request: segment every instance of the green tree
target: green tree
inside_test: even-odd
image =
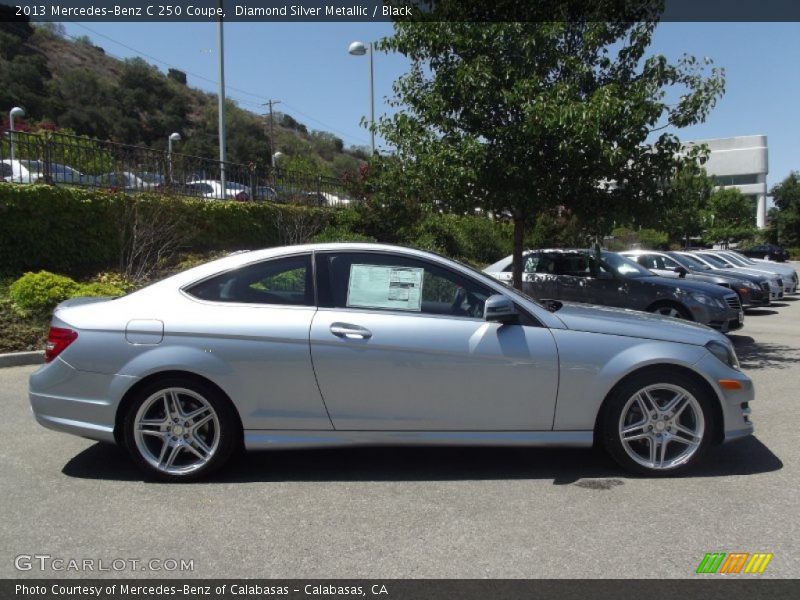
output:
[[[777,236],[777,242],[787,247],[800,247],[800,173],[792,172],[779,184],[772,188],[771,193],[775,205],[774,218],[774,226]]]
[[[693,160],[687,160],[679,166],[675,174],[666,187],[666,206],[664,211],[653,214],[645,222],[667,233],[670,241],[681,241],[687,248],[690,244],[690,238],[701,234],[708,221],[707,207],[714,187],[714,181],[706,173],[700,162],[708,154],[704,149],[699,149],[688,156]]]
[[[434,22],[397,22],[394,35],[380,42],[379,49],[402,53],[410,60],[410,71],[395,82],[393,104],[402,110],[380,120],[377,130],[394,149],[403,166],[391,183],[435,205],[460,212],[480,209],[510,214],[514,224],[514,285],[521,286],[521,261],[526,221],[560,205],[567,205],[593,234],[611,230],[613,224],[660,208],[665,202],[660,183],[670,178],[679,162],[677,137],[664,133],[647,145],[651,132],[667,127],[679,128],[702,121],[725,87],[722,73],[706,64],[687,56],[671,65],[663,55],[646,58],[661,3],[639,3],[613,23],[617,1],[603,0],[595,4],[596,18],[584,14],[580,20],[551,22],[554,10],[568,10],[573,3],[556,0],[539,1],[540,22],[492,22],[467,22],[473,13],[485,10],[485,2],[444,0],[433,2]],[[666,102],[667,91],[674,88],[680,97]],[[516,4],[500,1],[495,10]]]
[[[708,210],[710,226],[707,228],[705,236],[707,241],[713,243],[721,243],[726,246],[732,241],[746,239],[755,235],[756,229],[753,224],[755,220],[755,208],[751,200],[744,196],[737,188],[722,188],[712,193],[708,203]]]

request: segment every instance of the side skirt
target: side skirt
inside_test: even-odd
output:
[[[590,447],[593,443],[593,431],[587,431],[429,431],[352,431],[244,430],[244,442],[247,450],[283,449],[295,449],[342,446],[400,446],[404,445],[435,446],[520,446],[543,447]]]

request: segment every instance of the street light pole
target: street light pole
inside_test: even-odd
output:
[[[25,115],[25,111],[21,107],[15,106],[9,112],[9,147],[12,172],[12,181],[13,179],[13,168],[15,157],[14,143],[15,117],[21,117]]]
[[[222,200],[226,200],[226,142],[225,119],[225,94],[224,71],[224,48],[223,19],[221,15],[218,22],[218,37],[219,59],[218,69],[219,73],[218,114],[220,176]],[[222,14],[223,2],[219,0],[220,14]]]
[[[181,137],[179,133],[176,132],[171,134],[168,138],[168,152],[169,184],[173,184],[173,165],[172,160],[173,142],[181,141]]]
[[[371,150],[373,157],[375,154],[375,134],[374,130],[375,124],[375,113],[374,90],[374,69],[373,56],[374,54],[372,42],[369,42],[369,69],[370,91],[370,122],[371,144]]]
[[[358,41],[354,41],[349,46],[348,51],[351,55],[358,56],[362,56],[369,53],[369,75],[370,97],[370,121],[371,149],[372,155],[375,155],[375,113],[374,90],[374,59],[373,61],[374,48],[372,42],[365,44]]]

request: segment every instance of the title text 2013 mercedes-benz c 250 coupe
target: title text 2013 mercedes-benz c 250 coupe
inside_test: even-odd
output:
[[[622,467],[645,474],[676,474],[698,461],[709,446],[752,434],[749,409],[754,386],[741,371],[730,340],[706,326],[666,317],[621,309],[550,303],[548,308],[480,272],[437,255],[411,249],[373,244],[326,244],[276,248],[233,255],[183,272],[117,299],[72,299],[55,309],[44,365],[30,376],[30,399],[36,420],[46,427],[124,446],[146,474],[165,480],[196,480],[224,464],[239,446],[254,449],[390,444],[589,446],[598,441]]]

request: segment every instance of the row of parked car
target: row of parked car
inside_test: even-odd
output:
[[[291,189],[280,185],[251,187],[235,181],[226,181],[224,188],[220,179],[190,179],[185,182],[168,182],[163,174],[144,171],[118,171],[95,175],[85,174],[69,166],[56,163],[45,165],[44,161],[24,159],[15,160],[3,159],[0,163],[0,179],[5,182],[30,184],[44,182],[47,175],[52,183],[77,185],[106,188],[128,192],[160,191],[168,187],[172,191],[182,195],[213,200],[263,201],[280,202],[284,201],[321,206],[341,206],[350,204],[350,200],[327,192],[313,192]]]
[[[617,253],[604,250],[566,249],[541,249],[524,252],[523,291],[540,301],[569,301],[640,310],[701,323],[726,333],[743,327],[745,309],[766,306],[788,294],[798,293],[798,275],[793,266],[763,259],[754,259],[732,250],[659,251],[649,250],[634,250]],[[486,268],[485,272],[501,281],[510,282],[512,278],[512,257],[508,256]]]

